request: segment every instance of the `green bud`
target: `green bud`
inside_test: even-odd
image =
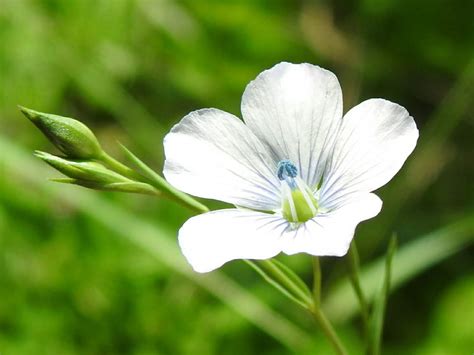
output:
[[[81,122],[74,119],[40,112],[19,106],[22,113],[41,130],[46,137],[60,150],[69,158],[78,159],[98,159],[102,154],[102,149],[97,139],[91,130]]]
[[[70,178],[90,182],[104,184],[130,182],[132,181],[106,168],[102,165],[96,162],[90,161],[79,161],[62,158],[48,153],[37,151],[35,155],[57,170]]]

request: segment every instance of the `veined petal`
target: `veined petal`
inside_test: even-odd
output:
[[[303,252],[314,255],[321,256],[342,256],[346,254],[354,234],[356,226],[362,221],[375,217],[380,212],[382,205],[382,201],[375,194],[369,193],[363,193],[361,194],[354,194],[341,201],[340,205],[333,210],[327,213],[318,214],[317,216],[301,225],[295,230],[291,231],[287,231],[283,237],[285,241],[283,248],[283,252],[290,255]]]
[[[321,191],[321,204],[327,208],[331,208],[334,200],[351,193],[359,191],[370,192],[384,185],[396,174],[415,147],[418,136],[418,131],[414,121],[405,108],[389,101],[381,99],[372,99],[363,102],[352,109],[344,116],[342,125],[336,141],[332,155],[324,175],[323,183]]]
[[[260,210],[272,210],[280,207],[279,188],[279,182],[276,176],[276,163],[271,159],[267,149],[240,119],[228,113],[215,109],[203,109],[191,113],[183,118],[164,139],[165,157],[164,174],[167,180],[178,189],[196,196],[220,200],[237,205]]]
[[[200,272],[209,272],[234,259],[265,259],[273,257],[281,251],[281,236],[288,223],[279,216],[257,212],[235,209],[214,211],[193,217],[184,224],[179,231],[179,244],[184,255],[195,271]]]
[[[342,95],[339,83],[335,75],[331,72],[310,64],[299,64],[281,63],[263,72],[253,81],[248,85],[243,95],[241,108],[244,120],[250,129],[264,142],[269,146],[276,161],[287,159],[296,164],[302,178],[310,187],[314,187],[320,180],[329,155],[331,151],[342,116]]]

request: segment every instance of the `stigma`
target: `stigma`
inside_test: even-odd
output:
[[[282,160],[278,163],[276,175],[281,182],[282,212],[284,218],[293,223],[302,223],[312,218],[317,214],[318,208],[318,204],[311,189],[307,185],[299,176],[297,167],[289,160]]]

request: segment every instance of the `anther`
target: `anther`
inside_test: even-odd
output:
[[[278,164],[277,171],[277,175],[280,180],[286,180],[289,178],[294,178],[298,175],[298,170],[294,164],[289,160],[281,160]]]

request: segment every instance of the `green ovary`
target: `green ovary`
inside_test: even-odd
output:
[[[289,221],[295,223],[300,223],[305,222],[315,216],[317,212],[318,206],[317,202],[312,193],[308,191],[304,195],[301,190],[297,189],[291,191],[290,197],[283,200],[282,207],[282,211],[283,217]],[[291,206],[290,199],[292,199],[294,207],[293,212]]]

